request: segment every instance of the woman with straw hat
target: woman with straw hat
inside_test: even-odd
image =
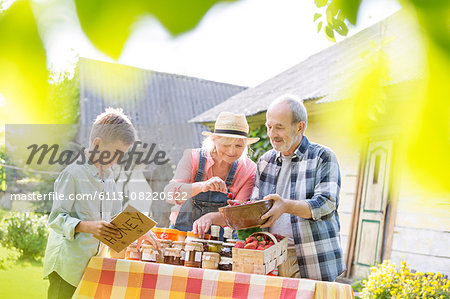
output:
[[[208,136],[204,141],[201,149],[187,150],[178,164],[175,176],[165,188],[166,198],[174,198],[168,201],[179,208],[179,213],[173,209],[170,218],[173,228],[184,231],[192,231],[202,237],[206,234],[212,224],[226,226],[224,219],[218,211],[219,208],[227,205],[227,200],[231,199],[243,202],[249,200],[254,184],[254,177],[257,165],[247,157],[248,145],[257,142],[260,138],[248,138],[249,127],[244,115],[227,112],[223,112],[218,116],[215,126],[214,132],[202,132],[203,135]]]

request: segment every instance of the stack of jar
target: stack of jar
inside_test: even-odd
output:
[[[140,260],[148,262],[163,263],[174,265],[183,265],[189,267],[194,267],[208,269],[216,269],[228,271],[232,270],[232,249],[236,240],[232,240],[232,229],[226,227],[224,230],[224,238],[225,242],[219,241],[220,231],[220,226],[212,226],[211,227],[211,235],[206,239],[202,239],[196,234],[188,231],[186,241],[181,241],[161,240],[161,252],[151,244],[142,244],[139,251],[136,242],[129,245],[126,251],[126,259],[135,260]]]

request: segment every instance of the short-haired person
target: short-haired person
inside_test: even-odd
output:
[[[99,115],[96,119],[91,130],[90,137],[89,153],[82,153],[78,160],[65,168],[60,174],[54,184],[54,193],[63,194],[63,199],[54,199],[48,223],[50,229],[44,261],[44,278],[49,278],[48,298],[71,298],[80,280],[91,257],[98,254],[106,247],[98,241],[95,236],[114,236],[118,232],[115,226],[109,223],[111,216],[120,212],[122,208],[122,202],[118,200],[100,200],[98,193],[116,193],[116,188],[110,167],[117,163],[120,153],[124,154],[135,141],[137,132],[128,117],[119,109],[108,108],[105,112]],[[160,246],[156,238],[150,230],[142,239],[146,239],[155,245]],[[78,195],[91,195],[92,200],[74,200]],[[102,155],[111,159],[101,159]]]
[[[301,100],[292,95],[286,95],[277,99],[269,106],[266,116],[266,127],[273,149],[264,154],[258,161],[252,198],[257,200],[268,199],[273,199],[274,203],[271,209],[260,218],[269,220],[262,226],[271,232],[289,237],[287,261],[278,268],[280,276],[303,278],[326,281],[333,281],[345,270],[345,266],[340,241],[339,229],[340,225],[337,211],[341,181],[338,162],[335,155],[329,148],[309,141],[304,134],[307,123],[307,112]]]

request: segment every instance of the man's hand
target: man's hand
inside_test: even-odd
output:
[[[112,224],[105,221],[80,221],[76,227],[74,231],[79,232],[89,233],[95,236],[96,237],[111,237],[115,238],[119,236],[120,236],[120,234],[116,226]]]
[[[209,214],[205,214],[207,215],[204,215],[198,219],[193,223],[193,233],[198,234],[200,238],[204,238],[204,236],[208,231],[210,227],[212,224],[212,220]]]
[[[264,200],[272,199],[273,203],[272,207],[268,212],[261,216],[261,219],[265,219],[269,218],[267,222],[263,225],[262,224],[261,228],[270,227],[275,223],[282,214],[287,212],[288,199],[284,199],[282,198],[277,194],[271,194],[264,197]]]
[[[227,187],[225,183],[221,178],[217,177],[213,177],[208,180],[204,182],[201,190],[202,192],[213,191],[221,192],[226,194],[228,192]]]
[[[138,239],[138,248],[140,248],[141,244],[146,241],[152,245],[159,250],[161,250],[161,246],[160,241],[154,233],[150,230],[149,231]]]

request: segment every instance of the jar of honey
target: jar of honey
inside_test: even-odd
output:
[[[227,226],[225,227],[224,228],[224,232],[223,239],[224,237],[224,242],[227,242],[228,239],[232,239],[232,237],[233,229]]]
[[[191,231],[189,232],[187,232],[185,242],[192,242],[190,241],[201,239],[198,234],[196,234]],[[205,234],[204,237],[205,240],[209,240],[210,239],[210,235],[209,234]]]
[[[159,254],[160,255],[158,251],[153,245],[147,244],[142,244],[141,247],[141,259],[142,261],[151,262],[156,262],[158,258]]]
[[[137,247],[137,243],[136,241],[132,243],[127,247],[125,258],[128,260],[140,260],[141,258],[140,252]]]
[[[178,265],[184,265],[184,261],[181,261],[181,250],[177,248],[166,248],[164,254],[164,262],[165,264]]]
[[[232,243],[223,243],[221,249],[220,253],[221,257],[225,257],[232,258],[232,249],[234,246],[234,244]]]
[[[208,243],[208,252],[213,252],[220,253],[223,242],[219,241],[209,240]]]
[[[157,263],[164,263],[164,253],[166,249],[171,247],[173,242],[172,240],[162,240],[160,241],[161,247],[161,254],[158,255]]]
[[[172,246],[175,248],[180,249],[181,259],[184,265],[185,255],[185,244],[187,244],[183,241],[174,241]]]
[[[232,271],[232,267],[233,263],[232,258],[225,257],[221,257],[219,264],[219,270],[228,271]]]
[[[214,252],[204,252],[202,256],[202,268],[204,269],[208,269],[217,270],[220,259],[220,255],[218,253]]]
[[[211,230],[211,234],[209,240],[211,240],[218,241],[220,236],[220,226],[216,225],[211,225],[210,230]]]
[[[203,246],[201,243],[195,242],[187,242],[185,248],[185,261],[184,265],[188,267],[192,267],[201,268],[202,257],[203,251]]]

